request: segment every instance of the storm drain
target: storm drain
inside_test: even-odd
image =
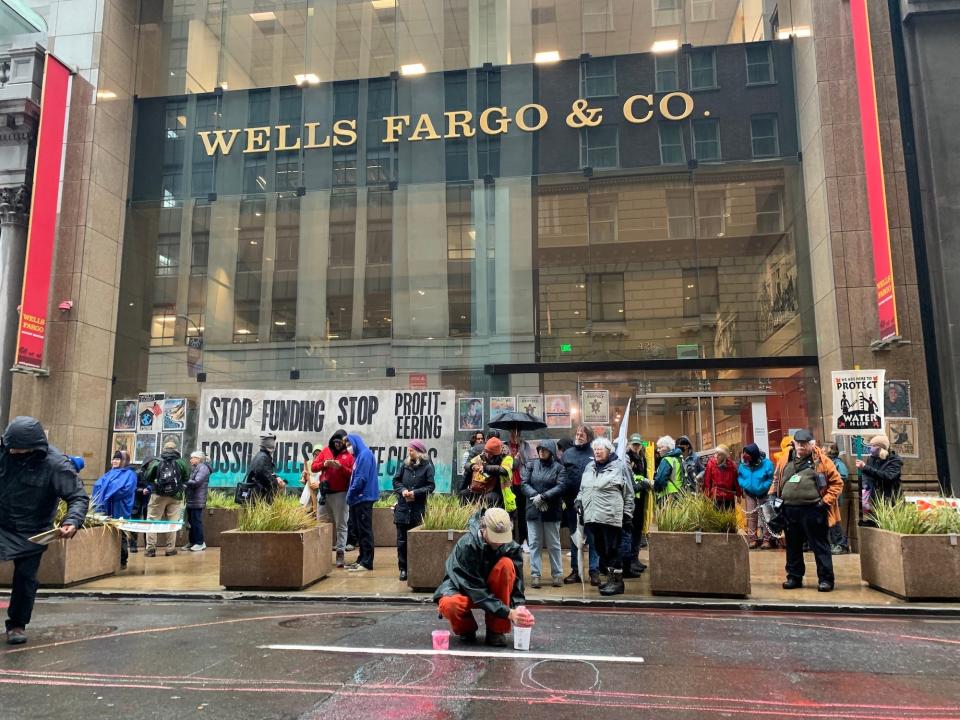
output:
[[[117,626],[110,626],[91,624],[73,624],[48,627],[40,629],[30,629],[30,641],[34,644],[50,642],[58,642],[78,640],[110,634],[117,630]]]
[[[377,620],[371,617],[352,615],[326,615],[285,620],[278,623],[280,627],[297,630],[332,629],[352,629],[370,626],[376,624]]]

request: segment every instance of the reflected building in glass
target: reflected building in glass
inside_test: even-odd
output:
[[[98,62],[88,63],[97,123],[76,139],[129,158],[122,174],[100,170],[102,154],[68,147],[65,180],[126,187],[109,214],[96,209],[103,198],[90,190],[90,212],[76,222],[97,231],[60,232],[61,248],[90,248],[116,262],[115,287],[78,299],[82,328],[51,338],[66,367],[81,346],[70,387],[94,387],[120,402],[147,390],[189,400],[184,444],[196,443],[199,399],[204,390],[453,390],[472,407],[481,398],[486,421],[494,408],[523,403],[556,416],[542,436],[561,437],[583,420],[615,436],[629,404],[626,428],[651,441],[664,434],[690,436],[698,450],[756,443],[774,452],[790,430],[810,426],[824,440],[830,428],[830,371],[854,366],[881,367],[911,390],[917,458],[931,458],[930,422],[908,212],[901,196],[902,149],[894,140],[895,103],[881,93],[881,127],[901,335],[914,344],[875,352],[878,323],[855,81],[849,64],[850,28],[846,9],[798,0],[157,0],[115,13],[105,0]],[[69,29],[49,2],[54,49],[70,55]],[[583,392],[607,391],[608,413],[583,407]],[[893,88],[891,68],[876,62],[877,88]],[[906,473],[928,483],[936,472],[919,460]],[[91,408],[82,427],[109,438]],[[50,405],[57,391],[51,390],[21,397]],[[878,14],[875,39],[890,28]]]

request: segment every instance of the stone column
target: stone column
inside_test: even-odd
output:
[[[10,370],[14,363],[17,343],[18,323],[26,248],[27,230],[28,192],[24,186],[0,189],[0,427],[5,427],[8,421],[12,383],[12,376]]]

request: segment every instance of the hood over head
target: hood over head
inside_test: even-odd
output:
[[[330,438],[328,442],[328,448],[335,454],[337,454],[337,451],[334,447],[334,440],[337,439],[345,440],[347,438],[347,434],[345,430],[341,429],[335,432]]]
[[[362,438],[357,434],[349,434],[345,437],[353,449],[353,455],[358,458],[361,453],[369,450]]]
[[[548,451],[551,455],[551,461],[557,458],[558,454],[557,446],[557,442],[551,439],[547,439],[540,442],[538,446],[538,450],[544,450]]]
[[[41,451],[46,452],[49,448],[47,437],[40,421],[35,418],[27,416],[17,416],[9,423],[3,434],[3,444],[7,449]]]

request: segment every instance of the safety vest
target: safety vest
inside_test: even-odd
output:
[[[660,493],[660,497],[664,497],[671,494],[675,494],[683,489],[683,470],[681,461],[675,457],[669,456],[662,459],[672,467],[671,477],[667,482],[665,490]]]

